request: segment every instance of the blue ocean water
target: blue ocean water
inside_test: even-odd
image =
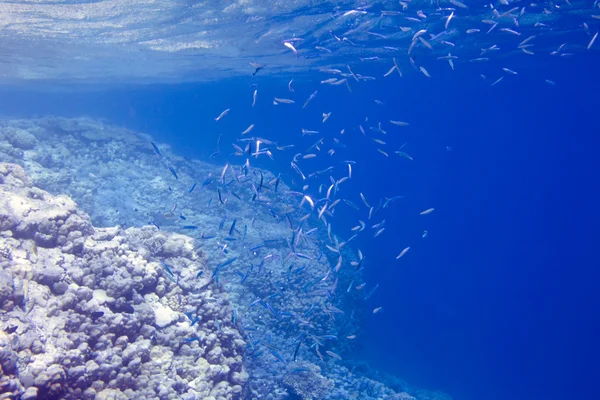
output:
[[[352,161],[352,176],[337,193],[361,208],[338,207],[331,224],[341,238],[349,239],[359,219],[367,224],[366,232],[348,245],[364,254],[365,293],[378,286],[361,311],[364,333],[349,359],[367,362],[382,374],[398,376],[416,386],[443,391],[458,400],[598,398],[596,361],[600,356],[600,297],[597,291],[600,275],[597,248],[600,211],[598,112],[600,108],[600,56],[596,50],[568,57],[540,56],[533,59],[520,55],[493,59],[484,64],[457,62],[454,71],[443,61],[428,69],[431,79],[404,63],[404,77],[380,78],[390,66],[347,59],[357,73],[378,78],[373,81],[353,83],[351,94],[345,86],[327,87],[319,82],[329,77],[315,69],[296,75],[287,73],[227,78],[211,82],[112,87],[90,91],[5,88],[0,99],[3,114],[14,116],[50,115],[95,117],[152,135],[156,141],[169,144],[174,152],[190,159],[209,160],[218,164],[238,163],[231,145],[250,124],[256,124],[252,134],[295,147],[284,156],[255,160],[252,165],[270,170],[294,190],[302,191],[305,183],[290,166],[291,157],[326,136],[324,148],[336,150],[330,157],[323,149],[316,158],[298,162],[306,173],[332,168],[338,179],[348,173],[347,160]],[[373,207],[390,198],[403,195],[370,218],[359,194]],[[328,173],[312,182],[306,192],[318,199],[318,185],[329,185]],[[274,98],[295,98],[296,105],[272,104]],[[372,226],[384,220],[385,231],[376,237]],[[372,133],[378,122],[384,122],[386,134]],[[301,104],[317,89],[319,94],[303,109]],[[229,107],[232,111],[218,123],[213,119]],[[389,120],[408,121],[407,128],[390,125]],[[257,106],[251,107],[254,85],[258,88]],[[302,128],[320,131],[319,135],[302,135]],[[322,113],[332,112],[329,121],[322,123]],[[394,154],[399,148],[413,159]],[[517,71],[518,75],[502,72],[502,67]],[[429,208],[436,208],[429,215],[418,214]],[[372,136],[386,142],[384,146],[373,141]],[[408,247],[407,253],[397,260],[398,253]],[[501,75],[506,77],[496,85],[490,86]],[[287,90],[290,79],[295,92]],[[563,40],[581,41],[579,36]]]

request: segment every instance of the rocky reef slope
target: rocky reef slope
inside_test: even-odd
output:
[[[0,387],[1,398],[40,399],[76,398],[91,399],[176,399],[239,399],[247,377],[242,361],[243,341],[237,329],[227,321],[231,306],[221,290],[208,279],[196,278],[197,272],[206,264],[203,255],[194,250],[191,238],[177,234],[160,232],[153,228],[94,228],[88,216],[67,196],[55,196],[31,185],[23,168],[13,164],[0,163],[0,365],[2,372]],[[186,265],[175,284],[166,276],[162,262]],[[198,319],[192,324],[181,311],[184,307],[194,309]]]
[[[0,162],[3,168],[0,201],[0,345],[3,374],[0,396],[29,398],[233,398],[274,400],[295,399],[447,399],[442,395],[413,389],[401,380],[378,374],[361,361],[363,312],[368,311],[366,299],[378,288],[375,283],[364,284],[355,243],[326,227],[280,176],[248,164],[247,159],[222,149],[218,164],[183,158],[149,136],[89,118],[45,118],[0,120]]]

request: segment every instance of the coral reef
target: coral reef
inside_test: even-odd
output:
[[[30,185],[24,170],[17,165],[0,163],[0,293],[0,365],[2,369],[0,388],[3,398],[40,399],[74,398],[95,399],[171,399],[178,398],[239,399],[247,377],[242,360],[244,342],[235,326],[228,322],[227,312],[232,308],[221,290],[207,278],[196,279],[197,268],[206,262],[192,247],[191,238],[157,231],[153,228],[93,228],[88,217],[67,196],[54,196]],[[180,273],[180,280],[175,284],[165,277],[163,261]],[[199,317],[192,325],[183,312]],[[219,318],[221,322],[218,331],[215,322]]]
[[[356,270],[357,255],[343,239],[323,229],[321,220],[298,205],[301,199],[271,172],[242,165],[216,165],[177,156],[166,144],[155,143],[161,154],[156,153],[147,135],[84,118],[49,118],[0,120],[0,160],[22,166],[0,164],[0,196],[0,276],[2,303],[0,360],[5,376],[0,383],[9,392],[31,396],[58,392],[97,398],[237,398],[279,400],[292,398],[346,399],[408,399],[406,390],[419,400],[419,395],[402,383],[390,386],[372,374],[355,371],[351,361],[362,341],[360,315],[365,306],[363,278]],[[18,146],[9,139],[22,130],[36,139],[22,140]]]
[[[290,389],[295,395],[304,400],[309,400],[325,398],[330,392],[334,386],[333,382],[329,379],[325,378],[321,373],[321,369],[316,365],[308,362],[302,362],[295,368],[283,377],[283,384]]]
[[[29,150],[34,148],[37,142],[36,137],[25,130],[17,128],[10,128],[5,130],[4,135],[10,144],[16,148],[23,150]]]

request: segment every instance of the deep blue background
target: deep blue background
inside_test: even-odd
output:
[[[318,85],[324,74],[295,78],[296,93],[287,93],[288,77],[258,77],[259,95],[258,107],[250,108],[252,93],[248,78],[208,84],[135,88],[88,93],[27,93],[5,90],[0,99],[0,107],[5,115],[58,114],[68,116],[90,115],[153,134],[158,141],[170,143],[177,153],[204,159],[215,150],[217,136],[223,132],[221,163],[232,142],[250,123],[257,123],[253,134],[300,146],[273,161],[259,164],[283,173],[287,184],[298,180],[289,167],[290,157],[322,136],[301,138],[300,128],[319,129],[329,138],[336,136],[347,146],[332,157],[323,156],[301,163],[308,172],[335,164],[338,179],[346,172],[339,160],[352,159],[357,162],[353,179],[345,184],[340,195],[360,204],[359,191],[375,206],[381,197],[408,196],[382,211],[370,224],[386,219],[386,232],[374,240],[372,231],[355,243],[367,255],[366,270],[369,286],[381,285],[365,310],[366,331],[360,356],[418,386],[442,389],[458,400],[599,398],[600,314],[598,242],[600,221],[600,157],[598,56],[590,53],[567,59],[541,56],[536,65],[513,61],[509,67],[520,72],[516,77],[507,75],[502,83],[492,88],[488,85],[502,74],[501,64],[459,64],[453,73],[442,63],[428,69],[434,78],[428,79],[409,69],[402,80],[395,78],[353,85],[352,95],[343,87],[331,88]],[[395,149],[408,142],[404,150],[415,158],[412,162],[394,156],[387,159],[375,151],[379,146],[360,134],[356,125],[371,126],[393,119],[410,121],[410,128],[388,127],[388,134],[381,137]],[[341,206],[333,226],[343,237],[359,218],[366,219],[366,208],[358,215]],[[321,92],[308,108],[271,105],[272,97],[293,97],[301,104],[316,87]],[[359,64],[354,70],[380,76],[383,68]],[[320,124],[321,112],[334,111],[326,129]],[[218,124],[212,119],[227,107],[232,112]],[[412,249],[398,262],[394,257],[407,245]],[[432,206],[437,210],[429,216],[418,216],[418,212]],[[385,307],[379,315],[369,313],[376,305]],[[373,104],[374,97],[387,103],[383,108]],[[543,79],[552,79],[558,86],[547,85]],[[479,77],[480,72],[490,77],[487,82]],[[344,137],[337,132],[345,126]]]

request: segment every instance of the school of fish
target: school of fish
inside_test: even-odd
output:
[[[392,80],[423,78],[435,79],[438,62],[453,71],[465,64],[484,63],[496,58],[503,64],[492,76],[480,75],[493,87],[508,79],[519,79],[519,70],[510,64],[518,57],[534,57],[540,54],[561,58],[596,49],[600,14],[599,1],[573,3],[568,0],[538,3],[503,0],[486,4],[449,0],[426,2],[374,3],[348,10],[339,9],[331,17],[340,21],[340,31],[328,30],[317,44],[295,37],[282,40],[280,50],[299,62],[318,54],[325,64],[329,55],[348,47],[359,46],[362,40],[381,43],[376,56],[360,55],[343,65],[327,65],[319,69],[322,78],[307,91],[309,97],[299,97],[296,90],[302,84],[300,79],[282,80],[279,97],[261,96],[260,72],[277,66],[250,62],[247,110],[237,110],[225,104],[214,120],[217,125],[234,114],[241,120],[261,102],[275,108],[295,107],[318,116],[322,126],[306,126],[294,133],[298,138],[314,136],[314,144],[301,148],[291,135],[287,145],[259,135],[261,121],[242,120],[235,142],[225,144],[219,139],[213,157],[232,154],[231,160],[203,182],[191,182],[187,192],[191,195],[196,188],[214,193],[211,205],[225,210],[220,224],[211,232],[200,232],[200,240],[218,248],[224,258],[205,273],[218,285],[235,280],[240,286],[255,278],[269,281],[272,290],[249,300],[244,313],[234,309],[231,320],[245,333],[252,358],[271,355],[272,361],[287,365],[307,351],[322,360],[342,361],[342,356],[330,349],[332,342],[356,340],[358,333],[347,331],[341,335],[317,331],[322,327],[317,318],[333,321],[345,312],[336,305],[342,295],[359,293],[364,300],[371,298],[380,286],[375,282],[363,282],[360,273],[368,264],[367,258],[356,245],[361,237],[377,238],[386,235],[386,220],[380,218],[381,210],[398,206],[404,195],[392,192],[385,198],[369,199],[362,193],[349,193],[345,190],[355,171],[369,168],[353,160],[337,159],[336,150],[344,146],[343,137],[350,132],[368,137],[376,144],[372,157],[397,158],[407,163],[414,161],[409,142],[392,149],[384,137],[395,130],[415,129],[416,122],[403,114],[384,121],[368,121],[333,133],[326,127],[338,115],[327,109],[315,109],[315,101],[323,91],[341,89],[351,97],[354,87],[376,80]],[[234,201],[242,201],[267,212],[284,227],[285,235],[266,239],[258,243],[247,243],[247,235],[256,220],[244,220],[235,214]],[[581,41],[572,43],[557,42],[549,52],[553,19],[565,11],[579,10]],[[281,326],[298,331],[297,337],[290,343],[279,342],[267,334],[259,338],[257,325]],[[355,225],[345,233],[334,228],[336,212],[342,207],[355,213]],[[400,243],[389,254],[390,263],[401,263],[408,259],[418,242]],[[259,161],[285,159],[290,169],[275,175],[253,166]],[[157,144],[151,143],[153,150],[175,181],[180,180],[177,171],[162,154]],[[361,70],[364,63],[375,63],[382,71],[376,76],[362,75]],[[424,203],[418,218],[435,218],[435,208]],[[312,169],[311,159],[331,159],[331,165],[322,169]],[[315,269],[321,271],[318,279],[302,280],[304,272]],[[306,299],[307,308],[301,310],[285,299]],[[166,264],[164,273],[176,285],[178,279]],[[182,229],[193,231],[199,228],[185,221]],[[377,316],[385,311],[381,305],[370,310]],[[541,76],[546,84],[556,85],[552,79]],[[380,99],[370,99],[379,106],[386,106]],[[190,323],[194,324],[197,317],[189,314]],[[536,48],[536,41],[544,42],[543,48]],[[228,256],[233,248],[237,256]],[[386,44],[403,42],[404,46]],[[169,213],[176,213],[176,204]],[[425,230],[419,238],[427,237]]]

